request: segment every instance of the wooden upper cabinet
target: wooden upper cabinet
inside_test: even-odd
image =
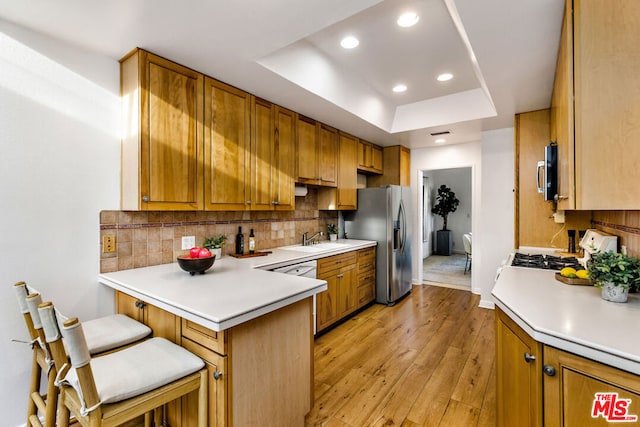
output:
[[[331,186],[337,186],[337,159],[339,139],[337,130],[323,124],[319,124],[319,141],[318,168],[320,185]]]
[[[358,171],[366,173],[383,174],[383,149],[380,147],[364,140],[358,140],[358,165],[357,167]]]
[[[126,210],[197,210],[203,208],[202,154],[203,146],[202,120],[203,116],[203,75],[192,70],[137,48],[120,61],[121,71],[121,93],[125,122],[125,132],[122,139],[122,150],[121,209]]]
[[[204,136],[204,184],[205,192],[204,201],[206,210],[215,210],[234,211],[250,209],[251,203],[250,172],[250,144],[251,140],[250,119],[251,98],[249,94],[219,81],[206,77],[205,81]]]
[[[298,154],[297,165],[297,181],[301,183],[335,187],[337,186],[337,161],[338,139],[338,131],[335,129],[302,116],[298,116],[297,125]]]
[[[373,175],[368,177],[367,184],[370,187],[374,187],[386,185],[393,185],[410,186],[410,150],[403,146],[398,145],[396,146],[384,147],[383,152],[383,161],[384,167],[382,175]]]
[[[295,206],[294,180],[295,168],[296,120],[295,113],[263,100],[253,97],[252,106],[252,119],[251,174],[251,210],[293,210]]]
[[[559,148],[559,208],[585,210],[640,210],[640,200],[637,196],[637,184],[640,180],[640,170],[637,166],[637,160],[640,156],[640,126],[635,125],[640,121],[640,73],[640,43],[640,2],[633,0],[618,0],[613,8],[608,0],[568,0],[564,19],[552,101],[552,136],[556,136]]]
[[[337,187],[324,187],[319,190],[318,197],[318,208],[322,210],[357,210],[357,159],[358,155],[357,138],[345,133],[339,132],[338,161],[338,168]]]

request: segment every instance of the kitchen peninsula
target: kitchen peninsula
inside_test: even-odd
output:
[[[592,286],[568,285],[555,280],[554,271],[505,266],[502,270],[492,292],[496,303],[496,328],[497,418],[499,426],[518,425],[594,425],[593,409],[597,393],[615,393],[620,400],[629,399],[629,416],[640,416],[640,333],[635,322],[640,315],[640,297],[631,294],[628,303],[620,304],[601,299],[600,290]]]
[[[154,331],[154,335],[171,339],[204,359],[210,371],[209,384],[209,425],[303,425],[305,416],[313,406],[313,329],[312,320],[313,296],[327,289],[327,281],[267,271],[283,266],[326,257],[374,246],[375,242],[344,239],[338,248],[316,251],[293,248],[273,248],[268,256],[240,259],[226,256],[216,261],[211,269],[204,274],[191,276],[174,263],[101,274],[98,281],[115,290],[117,311],[147,323]],[[185,398],[168,411],[171,425],[191,425],[197,413],[195,396]]]

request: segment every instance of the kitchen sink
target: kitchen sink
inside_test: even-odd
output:
[[[317,253],[327,251],[342,249],[347,248],[352,245],[341,243],[336,243],[329,242],[325,243],[321,243],[307,246],[297,245],[281,247],[279,249],[289,250],[296,251],[313,253]]]

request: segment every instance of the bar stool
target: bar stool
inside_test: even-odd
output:
[[[49,427],[55,425],[58,391],[54,383],[56,373],[50,354],[50,350],[44,338],[41,323],[37,314],[37,307],[42,301],[40,295],[32,289],[28,288],[25,282],[18,282],[14,286],[19,305],[32,341],[33,356],[26,427],[43,425],[38,417],[38,410],[44,417],[44,426]],[[150,335],[151,329],[143,324],[123,315],[111,315],[86,322],[87,340],[90,353],[94,355],[120,348],[142,339]],[[47,373],[47,391],[44,395],[40,393],[40,385],[43,371]]]
[[[201,359],[187,350],[163,338],[153,338],[118,351],[94,358],[90,356],[81,324],[77,318],[68,319],[60,329],[52,303],[39,304],[38,311],[42,321],[46,341],[51,350],[58,373],[56,383],[60,388],[59,426],[68,427],[71,413],[84,426],[116,426],[135,418],[198,389],[198,427],[207,427],[207,368]]]

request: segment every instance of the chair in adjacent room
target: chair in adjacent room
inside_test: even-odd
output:
[[[60,328],[53,305],[49,302],[40,305],[38,310],[42,323],[47,344],[50,348],[58,372],[56,383],[60,389],[59,427],[68,427],[71,413],[84,426],[115,426],[137,418],[167,403],[198,390],[198,427],[207,427],[207,369],[203,360],[187,350],[163,338],[152,338],[118,351],[94,358],[90,356],[81,323],[75,318],[66,320]]]
[[[27,427],[43,425],[39,417],[38,412],[44,419],[44,427],[50,427],[56,425],[56,413],[58,390],[54,383],[56,371],[50,356],[50,350],[45,340],[42,325],[37,314],[37,307],[42,301],[41,296],[33,289],[29,289],[25,282],[18,282],[14,286],[19,306],[28,329],[33,350],[32,371],[30,385],[27,419]],[[151,334],[151,328],[124,315],[111,315],[84,322],[89,351],[93,355],[100,354],[124,347],[147,337]],[[43,394],[39,391],[43,372],[47,377],[47,391]]]
[[[463,242],[466,256],[464,273],[465,275],[467,271],[471,271],[472,257],[472,244],[471,235],[472,234],[468,233],[467,234],[463,234]]]

